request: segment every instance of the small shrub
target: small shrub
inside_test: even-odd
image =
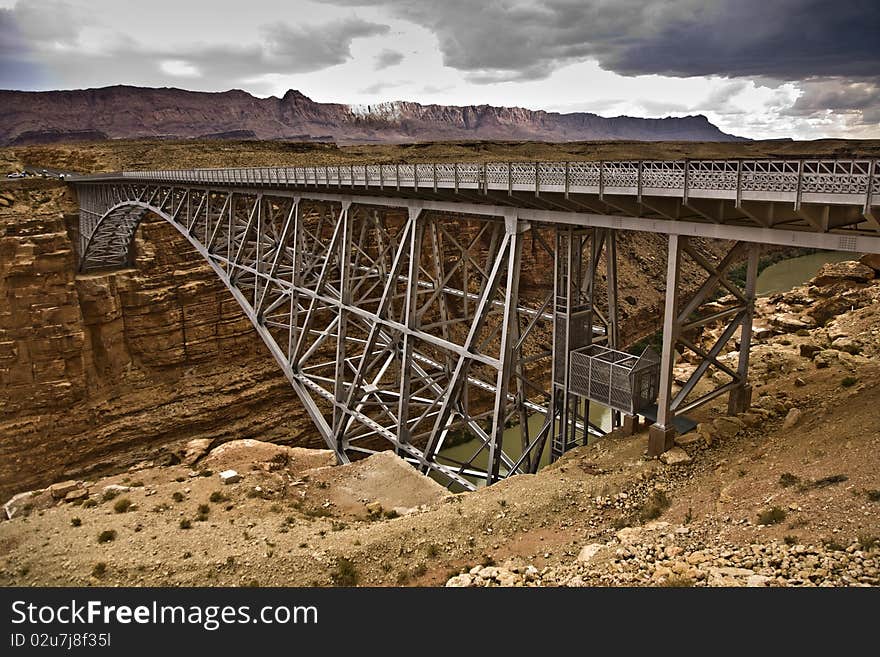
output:
[[[223,492],[219,491],[215,491],[210,494],[209,501],[212,503],[223,503],[229,500],[228,496],[226,496]]]
[[[331,530],[334,531],[341,531],[347,528],[346,524],[347,523],[334,521],[331,526]]]
[[[428,570],[426,565],[424,563],[420,563],[414,568],[412,572],[412,576],[417,578],[422,576],[426,574]]]
[[[385,573],[389,573],[392,569],[392,565],[388,562],[382,562],[380,565],[381,570]]]
[[[352,561],[344,557],[340,557],[337,562],[336,568],[331,572],[331,580],[334,586],[345,587],[352,587],[357,585],[359,577],[358,573]]]
[[[190,520],[188,519],[181,519],[179,524],[180,528],[185,530],[190,529],[192,525]]]
[[[119,495],[119,491],[115,489],[110,488],[105,490],[102,495],[102,501],[110,501],[114,499]]]
[[[104,530],[100,532],[97,539],[99,543],[104,543],[114,541],[118,533],[114,530]]]
[[[82,522],[80,518],[79,517],[75,517],[71,519],[71,524],[73,527],[77,527],[81,526]]]
[[[503,508],[505,508],[507,506],[507,502],[505,499],[501,499],[500,501],[499,499],[499,505]]]
[[[866,494],[869,501],[876,502],[880,502],[880,490],[869,490]]]
[[[822,542],[824,547],[829,550],[833,551],[842,552],[846,550],[846,546],[841,543],[834,538],[829,539],[824,539]]]
[[[96,578],[102,578],[106,574],[107,566],[105,562],[99,562],[94,565],[92,571],[92,576]]]
[[[842,380],[841,385],[846,388],[851,387],[858,383],[858,379],[856,377],[848,376]]]
[[[181,483],[185,481],[186,481],[186,477],[182,476],[179,476],[175,478],[175,480],[176,482]]]
[[[798,537],[793,535],[787,535],[783,538],[784,542],[787,546],[792,546],[797,544],[798,542]]]
[[[669,508],[671,502],[665,492],[661,490],[655,490],[652,496],[643,503],[639,511],[639,516],[643,523],[660,517],[665,510]]]
[[[282,508],[279,504],[274,504],[269,507],[269,511],[273,513],[281,513],[283,509]]]
[[[383,514],[386,519],[394,519],[399,517],[399,513],[396,511],[392,509],[392,510],[385,511]]]
[[[405,585],[409,582],[410,576],[409,571],[401,571],[397,576],[396,580],[396,584],[400,586]]]
[[[172,494],[172,498],[174,502],[182,502],[184,499],[184,495],[180,491],[176,491]]]
[[[426,556],[430,559],[434,559],[438,557],[440,553],[438,546],[432,543],[433,544],[429,544],[426,550]]]
[[[203,515],[207,515],[210,511],[210,506],[207,504],[200,504],[198,507],[198,513]]]
[[[780,475],[779,484],[783,487],[790,487],[796,485],[800,480],[798,476],[788,472],[786,472]]]
[[[331,516],[332,514],[328,508],[320,507],[313,509],[308,509],[303,512],[308,517],[312,518],[327,517]]]
[[[126,497],[122,497],[116,501],[113,508],[116,513],[124,513],[128,511],[132,505],[132,503],[130,499]]]
[[[192,557],[192,552],[189,551],[185,551],[182,556],[183,559],[188,559]]]
[[[205,478],[210,477],[214,474],[213,470],[208,469],[204,469],[200,471],[199,470],[198,475],[199,477],[203,477]]]
[[[95,499],[91,498],[87,498],[82,504],[83,508],[90,508],[94,507],[98,505],[98,503]]]
[[[774,507],[760,512],[758,516],[758,524],[763,525],[767,525],[778,524],[785,520],[787,514],[785,510],[775,505]]]
[[[862,551],[870,551],[879,545],[880,545],[880,537],[863,534],[859,535],[858,540],[859,546]]]
[[[684,518],[684,523],[685,525],[690,524],[693,520],[693,511],[692,507],[688,507],[688,509]]]
[[[144,487],[144,483],[142,481],[138,480],[138,481],[131,482],[129,485],[132,487]]]
[[[494,558],[490,555],[484,555],[481,561],[481,566],[485,567],[494,566],[496,562]]]
[[[195,518],[196,523],[197,522],[206,522],[209,518],[208,514],[200,513],[198,513]]]

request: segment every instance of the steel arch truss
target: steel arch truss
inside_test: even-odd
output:
[[[454,488],[471,489],[513,474],[536,471],[550,421],[540,435],[530,436],[528,416],[547,413],[552,394],[549,372],[553,356],[554,290],[531,293],[527,304],[519,299],[520,263],[524,240],[553,261],[558,228],[520,222],[514,209],[504,216],[473,217],[425,211],[412,207],[383,207],[311,200],[292,194],[154,184],[80,185],[80,266],[83,271],[132,265],[132,240],[141,218],[151,212],[169,221],[202,254],[235,297],[295,389],[328,446],[336,452],[339,462],[392,447],[400,456]],[[463,441],[473,448],[465,457],[444,455],[444,446]],[[505,435],[505,428],[519,424],[519,436]]]

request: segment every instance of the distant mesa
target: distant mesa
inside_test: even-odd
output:
[[[47,144],[61,142],[84,142],[105,140],[109,139],[108,135],[102,131],[85,129],[81,130],[43,129],[45,130],[28,130],[20,133],[12,139],[8,140],[7,145],[18,146]]]
[[[701,115],[652,119],[623,116],[606,118],[592,113],[560,113],[530,110],[518,107],[425,105],[402,101],[365,105],[319,103],[292,89],[281,98],[258,98],[240,90],[213,93],[188,91],[174,88],[144,88],[128,86],[115,86],[97,89],[41,92],[0,91],[0,145],[17,145],[66,141],[141,138],[176,138],[247,139],[352,143],[391,143],[448,140],[589,141],[593,140],[690,141],[743,141],[738,137],[723,132]]]

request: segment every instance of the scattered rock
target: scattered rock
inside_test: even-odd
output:
[[[819,352],[815,355],[814,360],[817,369],[823,369],[829,367],[840,359],[839,352],[835,350],[826,349]]]
[[[604,544],[594,543],[585,546],[582,548],[577,557],[577,561],[581,563],[588,563],[599,553],[607,547]]]
[[[222,484],[226,485],[233,484],[237,483],[241,481],[242,477],[237,471],[230,469],[219,473],[219,477]]]
[[[787,430],[795,427],[800,420],[802,416],[802,410],[795,408],[791,408],[787,414],[783,423],[783,430]]]
[[[116,484],[112,484],[104,487],[102,493],[105,497],[109,494],[111,495],[116,494],[116,495],[130,491],[132,487],[121,485]]]
[[[48,508],[54,505],[55,500],[50,492],[46,488],[37,490],[20,493],[14,496],[4,504],[4,509],[8,520],[16,517],[29,515],[33,511]]]
[[[381,515],[383,508],[380,502],[374,501],[366,504],[366,509],[369,514],[373,516]]]
[[[674,447],[660,455],[660,460],[667,465],[680,465],[689,463],[691,460],[690,456],[680,447]]]

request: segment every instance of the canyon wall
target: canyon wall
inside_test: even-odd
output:
[[[254,438],[312,446],[322,445],[295,394],[232,297],[203,260],[171,227],[161,220],[145,221],[137,236],[135,269],[105,274],[77,275],[64,213],[76,211],[65,187],[42,181],[28,181],[4,189],[0,203],[0,498],[70,476],[123,467],[139,460],[155,457],[191,438]]]

